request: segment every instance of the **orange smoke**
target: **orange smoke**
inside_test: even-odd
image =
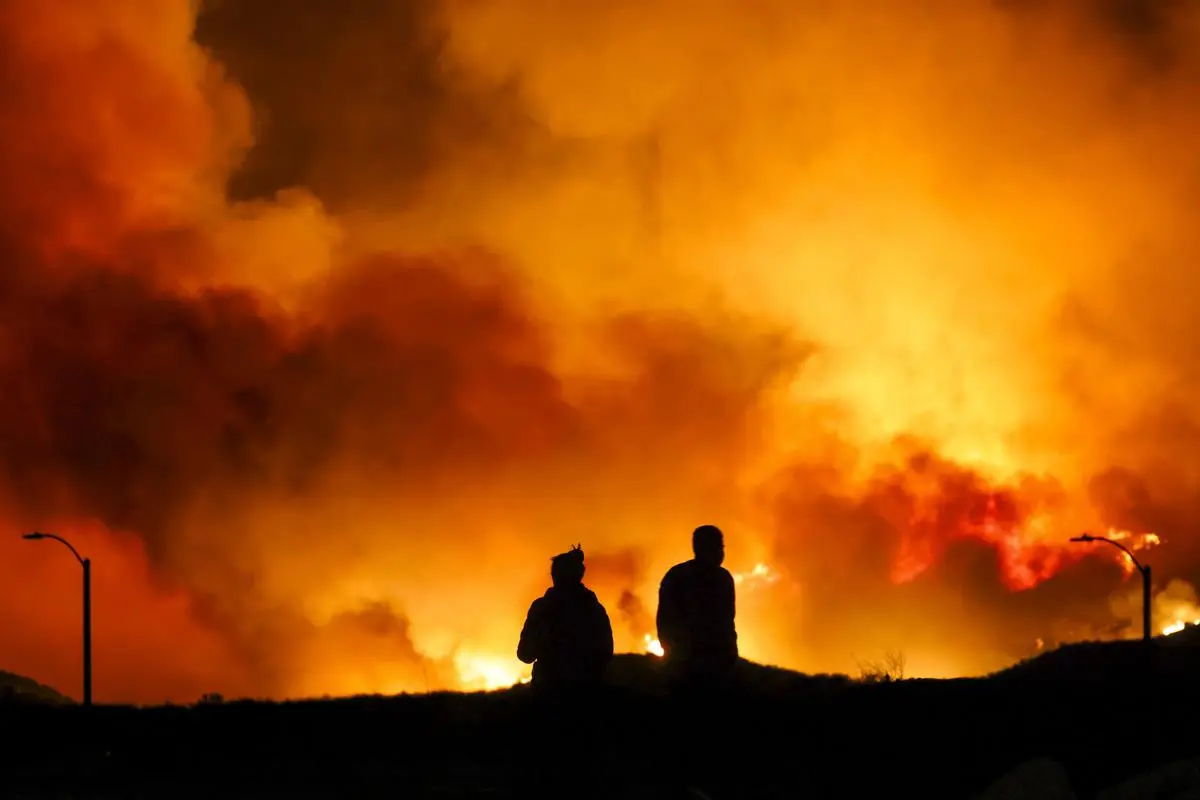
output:
[[[9,0],[0,5],[0,170],[0,467],[5,664],[69,691],[76,685],[75,569],[66,554],[17,536],[34,527],[67,535],[95,561],[98,700],[192,700],[204,692],[277,696],[495,686],[522,677],[512,652],[524,609],[545,585],[549,556],[580,540],[622,649],[646,649],[658,576],[688,553],[688,531],[702,521],[727,529],[746,656],[811,670],[852,669],[856,660],[899,646],[917,674],[959,674],[1001,666],[1043,639],[1119,634],[1128,610],[1107,602],[1125,575],[1119,558],[1065,543],[1085,528],[1161,536],[1150,556],[1175,597],[1196,577],[1196,444],[1192,190],[1195,161],[1194,15],[1140,4],[929,2],[925,13],[790,2],[574,3],[552,9],[513,0],[310,4],[302,11],[253,0],[196,5],[184,0]]]
[[[151,566],[137,538],[109,530],[99,524],[47,518],[83,555],[96,561],[92,584],[93,663],[94,680],[101,697],[158,701],[198,698],[197,687],[219,682],[229,694],[245,693],[252,688],[239,678],[233,653],[219,635],[195,621],[187,595],[181,590],[155,586],[147,577]],[[71,554],[55,541],[27,542],[17,537],[19,530],[7,527],[0,544],[3,592],[0,601],[9,610],[3,634],[6,670],[33,676],[73,697],[80,697],[82,676],[81,614],[82,602],[82,570]]]

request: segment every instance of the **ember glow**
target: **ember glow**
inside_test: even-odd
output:
[[[494,656],[465,656],[457,660],[458,673],[462,686],[469,690],[479,690],[490,691],[504,688],[528,681],[529,671],[514,668],[512,659]]]
[[[665,655],[665,651],[659,640],[650,634],[644,635],[644,652],[660,658]]]
[[[581,541],[621,650],[651,653],[658,578],[688,554],[689,531],[711,521],[728,531],[728,568],[738,576],[739,639],[746,657],[809,671],[854,671],[859,661],[900,649],[911,675],[978,674],[1027,656],[1033,642],[1130,635],[1136,579],[1116,549],[1069,543],[1082,530],[1123,532],[1153,566],[1163,627],[1199,618],[1182,600],[1200,576],[1200,425],[1194,189],[1200,164],[1200,15],[1192,3],[927,0],[918,15],[906,4],[636,0],[550,4],[511,0],[272,3],[255,0],[6,0],[0,4],[0,170],[0,571],[0,666],[70,691],[77,685],[78,571],[61,548],[18,538],[34,528],[63,534],[94,561],[97,700],[193,700],[206,692],[267,697],[503,687],[526,678],[514,647],[527,604],[546,589],[549,556]]]
[[[1152,612],[1162,635],[1174,635],[1194,625],[1200,625],[1200,600],[1191,584],[1177,580],[1171,582],[1153,597]]]
[[[747,572],[733,572],[734,585],[743,588],[750,588],[770,585],[778,581],[781,576],[765,564],[759,563]]]

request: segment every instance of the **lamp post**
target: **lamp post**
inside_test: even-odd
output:
[[[1079,536],[1071,538],[1071,542],[1105,542],[1122,550],[1130,559],[1141,575],[1142,579],[1143,610],[1143,640],[1149,642],[1153,637],[1151,615],[1151,566],[1141,564],[1129,548],[1117,541],[1109,538],[1084,533]]]
[[[81,557],[77,550],[65,539],[55,534],[38,532],[31,532],[22,537],[27,540],[34,540],[51,539],[59,542],[68,548],[82,567],[83,575],[83,705],[89,708],[92,704],[92,664],[91,641],[91,565],[89,559]]]

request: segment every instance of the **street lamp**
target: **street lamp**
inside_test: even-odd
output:
[[[74,547],[65,539],[55,534],[38,532],[34,532],[23,535],[24,539],[33,541],[45,539],[55,540],[66,546],[82,566],[83,576],[83,705],[89,708],[92,704],[92,664],[91,641],[91,567],[89,559],[81,557]]]
[[[1105,542],[1122,550],[1130,559],[1141,575],[1143,586],[1143,641],[1150,641],[1153,636],[1151,625],[1151,566],[1141,564],[1131,550],[1117,540],[1085,533],[1079,536],[1070,538],[1071,542]]]

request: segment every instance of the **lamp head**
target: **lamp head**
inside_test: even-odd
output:
[[[28,540],[39,540],[45,538],[45,534],[38,532],[32,532],[24,535],[22,538]]]

